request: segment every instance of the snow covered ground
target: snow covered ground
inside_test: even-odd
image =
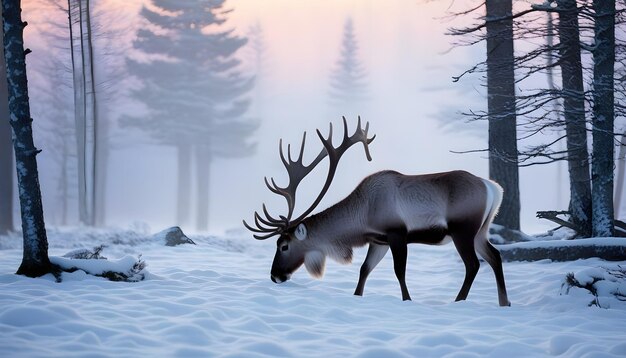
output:
[[[114,242],[101,253],[112,260],[141,254],[147,265],[147,280],[134,283],[112,282],[77,272],[65,274],[63,283],[56,283],[51,275],[36,280],[14,275],[21,259],[20,236],[0,237],[0,357],[165,356],[192,357],[495,357],[626,357],[626,303],[610,297],[599,297],[609,309],[587,306],[595,298],[583,289],[571,289],[569,295],[560,295],[566,273],[578,273],[577,278],[584,281],[597,266],[615,267],[626,263],[608,263],[595,259],[558,263],[546,261],[505,263],[504,268],[512,307],[498,308],[495,282],[491,269],[483,264],[466,302],[453,302],[463,279],[464,268],[452,244],[441,247],[410,245],[407,283],[414,302],[401,302],[399,287],[393,273],[391,255],[387,256],[371,275],[363,297],[352,296],[365,250],[357,251],[353,265],[343,266],[329,262],[323,280],[313,280],[302,267],[287,283],[277,285],[270,281],[269,270],[275,247],[274,240],[259,242],[242,233],[218,237],[200,236],[191,238],[199,245],[168,247],[128,231],[49,230],[50,255],[60,256],[76,248],[91,248],[108,240]]]

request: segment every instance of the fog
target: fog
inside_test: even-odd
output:
[[[370,133],[377,136],[370,146],[373,162],[366,161],[361,145],[351,148],[340,163],[333,184],[317,210],[327,207],[346,196],[368,174],[385,169],[414,174],[463,169],[484,177],[488,177],[486,153],[456,154],[452,152],[486,148],[486,123],[466,123],[460,111],[483,109],[486,105],[481,75],[466,77],[458,84],[451,79],[485,57],[485,44],[468,47],[452,48],[453,37],[446,35],[448,27],[471,23],[471,18],[445,19],[451,5],[460,10],[465,2],[442,1],[424,2],[409,0],[373,1],[355,0],[229,0],[226,27],[245,38],[256,23],[262,31],[264,47],[262,66],[253,89],[244,96],[253,101],[245,116],[258,121],[259,127],[249,141],[256,144],[255,154],[241,159],[214,159],[210,169],[209,231],[216,232],[241,227],[241,219],[249,221],[264,201],[275,216],[286,214],[286,206],[281,198],[266,189],[263,177],[274,177],[279,185],[286,185],[286,174],[278,155],[278,139],[298,148],[304,130],[308,133],[305,157],[311,160],[322,148],[314,129],[327,133],[329,121],[335,126],[335,144],[340,140],[342,115],[348,119],[350,130],[354,130],[357,116],[370,123]],[[140,115],[146,109],[127,95],[127,88],[142,82],[130,72],[100,81],[122,98],[101,102],[111,123],[106,205],[106,226],[149,228],[153,231],[180,224],[184,231],[195,231],[195,201],[198,194],[192,188],[191,216],[183,222],[176,221],[177,155],[174,147],[160,145],[141,131],[119,125],[119,119],[127,114]],[[28,57],[28,64],[36,143],[44,152],[38,157],[46,221],[49,225],[59,224],[58,165],[48,136],[52,136],[46,105],[40,101],[38,86],[46,80],[43,57],[58,52],[58,45],[42,39],[43,22],[50,17],[64,18],[33,0],[24,2],[23,18],[32,25],[27,27],[26,45],[34,51]],[[554,226],[534,218],[537,210],[567,209],[568,187],[564,166],[550,165],[520,169],[523,230],[532,233]],[[329,101],[331,73],[341,54],[342,37],[346,20],[351,18],[358,47],[358,58],[366,74],[367,100],[356,106],[338,108]],[[123,50],[115,56],[138,56],[131,47],[137,30],[143,26],[139,13],[141,2],[99,0],[103,18],[123,11],[114,42]],[[326,175],[324,162],[299,191],[296,215],[316,197]],[[249,43],[235,54],[242,61],[241,72],[254,75],[255,63]],[[76,203],[72,200],[69,224],[77,224]],[[101,66],[114,60],[103,57]]]

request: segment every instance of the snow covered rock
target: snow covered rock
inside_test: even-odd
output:
[[[183,244],[196,244],[192,240],[188,238],[178,226],[174,226],[164,230],[154,235],[153,234],[153,239],[163,241],[166,246],[175,246]]]

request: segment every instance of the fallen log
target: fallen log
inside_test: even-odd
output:
[[[589,239],[563,240],[543,241],[524,242],[497,246],[504,261],[536,261],[548,259],[554,261],[571,261],[579,259],[598,258],[608,261],[626,261],[626,238],[591,238]]]

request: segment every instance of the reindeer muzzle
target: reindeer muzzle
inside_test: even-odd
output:
[[[287,275],[279,274],[277,275],[271,274],[271,279],[274,283],[278,283],[279,284],[289,280],[291,275]]]

